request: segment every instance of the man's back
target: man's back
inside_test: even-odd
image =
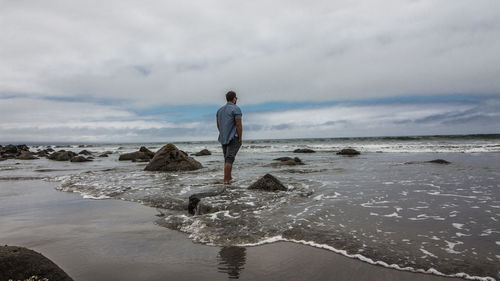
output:
[[[219,137],[218,139],[220,143],[224,145],[229,143],[237,134],[236,122],[235,119],[241,119],[242,115],[240,108],[235,104],[229,102],[220,108],[217,112],[217,120],[219,127]]]

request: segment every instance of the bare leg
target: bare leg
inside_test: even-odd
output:
[[[229,184],[229,183],[232,179],[232,164],[230,164],[226,163],[224,166],[224,179],[223,183],[225,184]]]

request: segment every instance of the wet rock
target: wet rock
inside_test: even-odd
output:
[[[69,281],[74,280],[66,274],[61,268],[38,252],[21,247],[9,246],[0,247],[0,280],[25,280],[35,276],[41,280],[46,279],[51,280]]]
[[[8,145],[7,146],[3,148],[2,153],[3,154],[16,154],[18,153],[18,149],[17,146],[10,144]]]
[[[209,150],[205,149],[201,150],[201,151],[196,153],[195,156],[206,156],[211,155],[211,152]]]
[[[352,156],[359,155],[360,153],[360,152],[354,149],[350,148],[345,148],[347,149],[343,149],[336,153],[338,155],[343,155]]]
[[[160,149],[154,156],[149,163],[145,168],[145,170],[150,171],[179,171],[196,170],[202,168],[202,164],[197,161],[181,152],[175,145],[171,144],[167,144]]]
[[[256,189],[266,191],[286,191],[288,190],[280,181],[270,174],[266,174],[266,175],[248,187],[248,189]]]
[[[88,155],[86,156],[91,155],[93,154],[89,151],[87,150],[83,150],[81,151],[77,154],[84,155]]]
[[[7,158],[0,157],[0,162],[3,161],[7,160]]]
[[[146,148],[147,147],[142,146],[139,150],[140,151],[130,153],[126,153],[119,156],[119,161],[125,161],[130,160],[136,162],[146,162],[150,160],[154,157],[155,153]]]
[[[434,160],[428,161],[428,163],[443,164],[451,164],[451,162],[441,159],[436,159]]]
[[[23,160],[30,160],[39,159],[38,157],[34,157],[36,156],[32,153],[28,151],[21,151],[21,152],[16,158],[16,159]]]
[[[25,144],[21,145],[18,145],[16,146],[18,150],[18,152],[23,151],[29,151],[29,147]]]
[[[73,157],[72,157],[70,161],[73,162],[87,162],[92,161],[92,159],[84,157],[85,156],[75,156]]]
[[[52,153],[47,157],[51,160],[60,161],[67,161],[71,160],[72,157],[77,156],[77,154],[71,151],[60,150],[60,151]]]
[[[281,162],[275,163],[271,164],[274,166],[278,165],[286,165],[290,166],[299,165],[304,165],[300,158],[296,157],[295,158],[287,157],[280,157],[280,158],[273,159]]]
[[[434,159],[436,160],[426,161],[413,161],[403,163],[405,164],[426,164],[430,163],[437,164],[443,164],[448,165],[446,164],[451,164],[451,162],[441,159]]]
[[[305,148],[307,149],[298,149],[294,150],[294,153],[314,153],[317,152],[311,149],[309,149]]]
[[[107,151],[103,152],[103,153],[98,156],[100,157],[107,157],[111,154],[113,154],[113,152],[111,151]]]
[[[221,188],[213,190],[212,190],[201,193],[194,194],[189,197],[188,208],[188,210],[189,214],[194,215],[199,215],[213,212],[218,211],[218,208],[213,207],[213,206],[201,203],[202,199],[207,197],[211,197],[219,195],[225,192],[225,188]]]

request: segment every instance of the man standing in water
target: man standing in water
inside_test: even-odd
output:
[[[226,95],[227,103],[218,110],[216,115],[217,119],[217,127],[219,131],[219,135],[218,140],[222,146],[225,161],[224,168],[224,177],[223,184],[229,184],[232,179],[231,172],[232,174],[232,164],[234,163],[235,157],[241,146],[242,142],[242,113],[239,107],[236,105],[237,101],[236,93],[233,91],[229,91]]]

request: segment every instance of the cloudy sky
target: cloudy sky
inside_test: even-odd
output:
[[[225,103],[224,94],[231,89],[237,92],[242,112],[245,138],[280,138],[500,133],[500,2],[496,0],[411,0],[263,1],[215,0],[193,1],[142,1],[0,0],[0,142],[130,142],[192,140],[216,140],[215,111]]]

